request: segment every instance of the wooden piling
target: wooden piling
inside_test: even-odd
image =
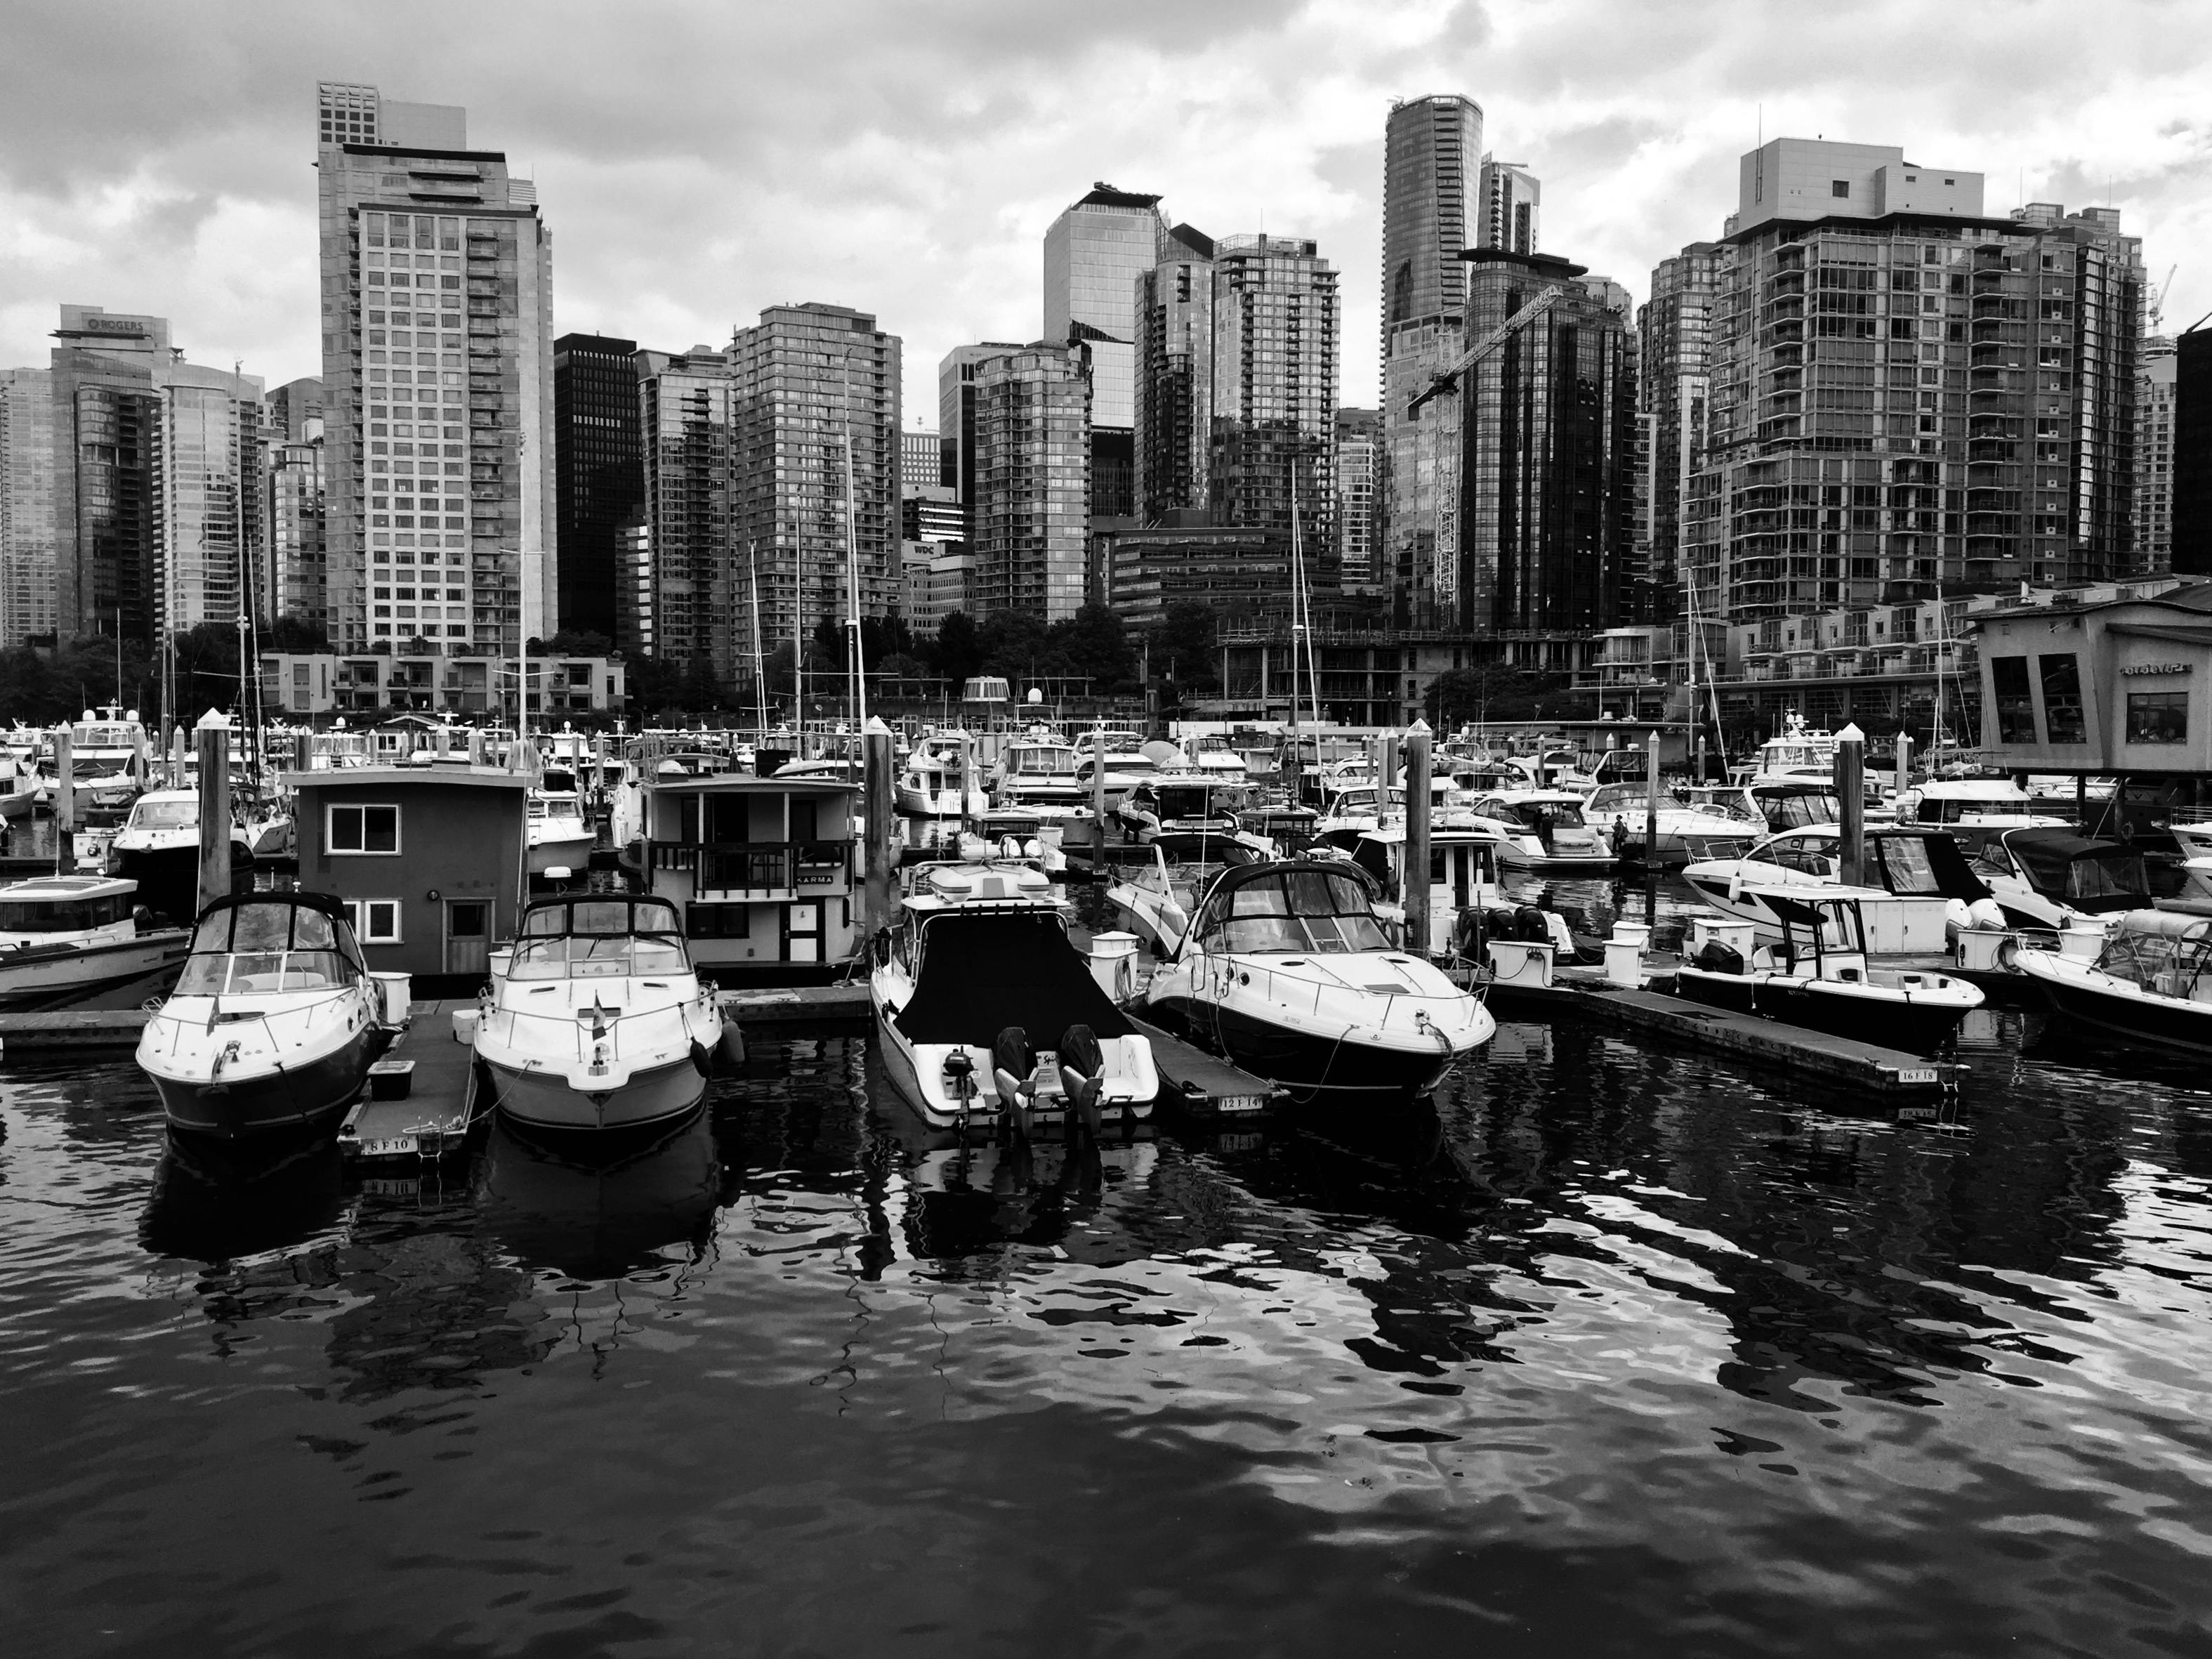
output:
[[[864,878],[864,913],[866,934],[871,938],[894,922],[896,912],[893,849],[891,844],[895,784],[892,732],[878,716],[869,720],[863,730],[863,778],[866,834]]]
[[[1840,799],[1839,827],[1841,836],[1839,880],[1846,886],[1863,885],[1864,863],[1863,813],[1864,810],[1864,733],[1853,723],[1849,723],[1837,734],[1833,763],[1834,784]]]
[[[199,774],[198,787],[199,848],[197,913],[216,899],[230,894],[231,857],[228,725],[222,716],[211,710],[199,722],[196,732]]]
[[[1406,837],[1401,899],[1406,920],[1405,951],[1424,960],[1430,957],[1431,887],[1430,876],[1431,811],[1430,727],[1418,717],[1405,736]]]
[[[76,827],[76,810],[72,731],[65,722],[57,728],[55,738],[57,791],[55,813],[57,839],[56,866],[58,874],[70,874],[74,872],[73,833]]]

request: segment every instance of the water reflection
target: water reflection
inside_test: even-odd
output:
[[[500,1120],[490,1131],[476,1202],[484,1231],[527,1268],[550,1268],[576,1279],[612,1279],[670,1254],[695,1258],[706,1249],[723,1186],[723,1170],[711,1119],[703,1112],[650,1146],[602,1152],[573,1136],[570,1144],[538,1142]]]

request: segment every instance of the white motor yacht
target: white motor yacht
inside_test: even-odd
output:
[[[328,896],[293,891],[240,893],[216,899],[200,915],[176,988],[143,1029],[137,1061],[155,1085],[172,1128],[226,1139],[243,1139],[288,1131],[335,1128],[364,1085],[369,1068],[407,1018],[405,975],[373,976],[366,969],[343,902]]]
[[[200,796],[195,788],[149,790],[139,797],[109,846],[109,872],[137,882],[140,899],[157,917],[179,919],[197,914],[200,829]],[[233,823],[229,834],[233,875],[252,870],[253,854],[243,828]],[[248,884],[234,878],[233,886]]]
[[[526,910],[513,951],[498,953],[477,1020],[475,1048],[500,1111],[520,1124],[540,1130],[614,1130],[667,1125],[699,1108],[723,1036],[723,1017],[713,994],[702,987],[686,951],[676,908],[665,899],[592,894],[539,900]]]
[[[975,817],[989,810],[989,793],[975,781],[973,738],[964,732],[941,732],[926,735],[917,742],[897,775],[896,801],[898,812],[915,817]]]
[[[64,1005],[99,990],[142,979],[173,968],[184,960],[191,933],[180,927],[142,930],[138,921],[135,881],[90,875],[39,877],[0,886],[0,1008],[19,1009]]]
[[[1497,839],[1499,861],[1509,868],[1547,871],[1607,868],[1616,861],[1613,849],[1583,818],[1581,797],[1565,789],[1524,789],[1497,792],[1477,797],[1467,810],[1475,828],[1487,831]]]
[[[2184,1053],[2212,1056],[2212,920],[2203,915],[2143,908],[2118,917],[2095,958],[2087,961],[2057,950],[2021,950],[2011,957],[2011,964],[2031,981],[2053,1011],[2116,1037]]]
[[[1149,1043],[1102,987],[1091,963],[1068,939],[1066,917],[1042,870],[997,860],[913,866],[897,923],[877,935],[870,987],[886,1070],[902,1097],[933,1127],[954,1127],[1004,1118],[1024,1131],[1031,1122],[1066,1122],[1073,1110],[1107,1122],[1149,1117],[1159,1085]],[[1010,1034],[1031,1059],[1018,1073],[1003,1063]],[[1079,1058],[1089,1069],[1071,1079],[1066,1062]]]
[[[1292,1100],[1389,1103],[1425,1093],[1494,1033],[1495,1022],[1480,1000],[1417,955],[1392,947],[1375,912],[1370,878],[1346,860],[1298,860],[1227,868],[1210,885],[1176,953],[1155,971],[1144,1000],[1151,1015],[1288,1091]]]
[[[1178,947],[1206,889],[1223,868],[1263,861],[1273,854],[1256,851],[1240,842],[1222,842],[1209,847],[1209,856],[1195,858],[1171,857],[1166,848],[1155,842],[1152,863],[1118,866],[1104,896],[1126,927],[1158,956],[1171,956]]]
[[[1610,848],[1617,848],[1617,856],[1643,863],[1651,857],[1644,846],[1647,827],[1656,827],[1656,860],[1662,866],[1674,867],[1709,855],[1717,844],[1745,842],[1759,826],[1712,806],[1683,803],[1665,793],[1659,797],[1653,826],[1648,786],[1639,781],[1599,785],[1584,803],[1582,815]]]
[[[529,793],[526,824],[528,873],[544,877],[557,871],[574,875],[586,870],[596,840],[596,829],[586,814],[571,775],[547,773],[547,786],[533,789]]]
[[[1863,878],[1870,948],[1881,955],[1944,950],[1951,933],[1962,927],[2008,926],[2008,918],[1988,882],[1947,831],[1909,826],[1883,826],[1865,834]],[[1705,902],[1729,919],[1751,922],[1763,937],[1778,936],[1782,924],[1770,896],[1838,888],[1841,883],[1842,831],[1833,824],[1814,824],[1760,838],[1739,856],[1693,860],[1681,871],[1682,880]]]

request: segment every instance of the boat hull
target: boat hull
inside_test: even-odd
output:
[[[178,929],[112,944],[35,954],[31,951],[0,951],[0,1009],[28,1010],[68,1003],[95,992],[122,985],[181,966],[189,947],[190,933]]]
[[[594,1091],[573,1085],[564,1073],[540,1068],[522,1069],[484,1056],[479,1053],[497,1110],[514,1122],[532,1130],[560,1132],[629,1130],[672,1125],[697,1109],[705,1097],[707,1078],[687,1052],[662,1065],[633,1071],[622,1087]]]
[[[1760,1016],[1780,1024],[1914,1054],[1930,1053],[1948,1039],[1981,998],[1931,994],[1922,997],[1876,984],[1860,988],[1841,981],[1806,980],[1756,974],[1734,975],[1685,968],[1677,974],[1677,992],[1684,998],[1732,1012]]]
[[[2105,1034],[2179,1053],[2212,1055],[2212,1006],[2170,998],[2130,995],[2121,990],[2102,988],[2085,973],[2077,975],[2040,959],[2056,953],[2022,951],[2014,960],[2023,974],[2032,980],[2051,1011],[2076,1024]]]
[[[1440,1084],[1462,1055],[1431,1047],[1419,1049],[1344,1039],[1290,1027],[1243,1011],[1191,997],[1163,997],[1151,1006],[1159,1017],[1202,1042],[1210,1042],[1238,1066],[1290,1091],[1294,1101],[1364,1099],[1381,1103],[1407,1100],[1427,1093]]]
[[[166,1075],[148,1066],[171,1129],[191,1135],[229,1140],[319,1131],[334,1132],[366,1083],[369,1066],[387,1045],[390,1034],[366,1023],[320,1056],[279,1071],[217,1080]]]
[[[593,836],[587,834],[539,841],[533,839],[527,848],[527,870],[531,875],[542,876],[552,868],[564,868],[577,873],[586,868],[595,843]]]

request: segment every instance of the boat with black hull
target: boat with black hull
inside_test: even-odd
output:
[[[1494,1033],[1495,1022],[1481,1001],[1421,957],[1392,947],[1376,914],[1370,878],[1348,860],[1300,860],[1224,869],[1208,889],[1175,956],[1155,972],[1145,1000],[1150,1017],[1218,1050],[1239,1066],[1288,1090],[1294,1102],[1364,1100],[1385,1104],[1425,1093]]]
[[[1869,968],[1865,944],[1865,928],[1856,890],[1796,895],[1769,890],[1763,895],[1780,932],[1778,942],[1755,947],[1747,963],[1729,946],[1714,943],[1678,969],[1675,992],[1688,1000],[1916,1054],[1933,1052],[1984,999],[1979,988],[1963,980],[1925,969]]]
[[[2055,1012],[2097,1031],[2165,1049],[2212,1055],[2212,916],[2179,911],[2141,908],[2117,917],[2098,956],[2087,960],[2052,950],[2021,950],[2011,957],[2012,965],[2028,979]]]
[[[64,1006],[93,994],[176,969],[185,959],[191,933],[185,928],[141,929],[135,882],[99,876],[46,876],[0,886],[0,1008],[19,1010]]]
[[[300,1131],[334,1131],[405,1017],[404,975],[378,981],[365,968],[346,907],[336,897],[301,892],[252,892],[216,899],[201,913],[175,991],[149,1018],[137,1046],[137,1061],[155,1084],[173,1130],[232,1139]]]

